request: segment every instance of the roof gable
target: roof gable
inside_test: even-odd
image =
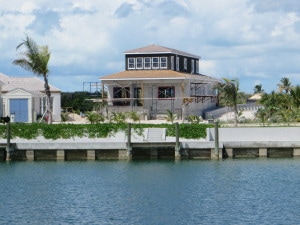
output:
[[[8,92],[17,89],[22,89],[30,92],[31,93],[39,93],[44,92],[44,81],[36,77],[10,77],[6,75],[0,73],[0,80],[3,84],[2,89],[3,92]],[[50,91],[53,92],[60,92],[60,89],[57,88],[51,85],[50,86]]]
[[[20,88],[18,88],[13,90],[12,90],[6,93],[5,96],[25,96],[23,97],[28,96],[32,96],[33,93],[30,92]]]
[[[147,46],[131,50],[127,51],[124,52],[125,55],[130,54],[173,54],[185,56],[198,59],[201,57],[199,56],[185,52],[171,48],[161,46],[157,45],[150,45],[148,46]]]

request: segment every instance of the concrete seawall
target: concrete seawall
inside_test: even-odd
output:
[[[228,157],[236,158],[263,157],[300,157],[300,128],[294,127],[287,127],[267,128],[261,127],[259,128],[219,128],[219,139],[217,153],[215,146],[214,128],[207,129],[207,138],[194,140],[186,139],[179,139],[179,147],[176,147],[176,137],[167,137],[158,141],[145,140],[144,136],[133,133],[130,139],[123,133],[118,133],[111,137],[94,139],[82,138],[52,140],[48,140],[41,137],[34,140],[15,139],[11,139],[11,154],[9,159],[8,159],[5,148],[6,140],[0,138],[0,155],[2,160],[119,160],[144,159],[220,159]]]

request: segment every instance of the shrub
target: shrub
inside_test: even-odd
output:
[[[99,123],[104,121],[104,117],[100,114],[95,112],[87,112],[86,115],[87,120],[90,121],[91,124]]]
[[[11,123],[11,138],[15,138],[17,137],[27,139],[34,139],[39,136],[43,136],[47,139],[53,139],[53,140],[61,138],[64,139],[68,139],[76,137],[100,138],[104,138],[114,134],[114,133],[118,131],[122,131],[126,132],[127,128],[127,123],[115,123],[81,124],[63,124],[65,123],[57,124],[46,124],[34,123],[30,124],[20,123]],[[206,138],[206,128],[214,126],[211,124],[179,124],[179,136],[182,138],[193,139]],[[150,127],[166,128],[166,136],[175,136],[175,124],[143,124],[137,123],[132,125],[132,129],[140,133],[143,128],[152,128]],[[0,138],[6,138],[6,126],[0,124]]]

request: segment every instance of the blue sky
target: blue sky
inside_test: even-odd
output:
[[[219,78],[239,79],[241,92],[253,93],[253,89],[256,84],[262,84],[263,89],[268,92],[277,89],[277,85],[282,77],[288,77],[294,86],[300,83],[300,4],[298,0],[208,0],[71,0],[13,0],[9,1],[0,0],[1,5],[0,12],[0,48],[1,52],[0,63],[0,73],[12,76],[32,76],[34,75],[12,64],[17,55],[16,47],[24,39],[26,34],[33,38],[38,45],[48,45],[51,52],[49,82],[63,91],[83,91],[83,82],[98,82],[99,77],[124,70],[124,51],[154,44],[177,49],[201,56],[199,73]]]

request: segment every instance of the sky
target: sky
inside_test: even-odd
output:
[[[47,45],[51,51],[49,83],[65,92],[83,91],[89,88],[89,82],[99,82],[100,77],[125,70],[125,51],[154,44],[176,49],[201,56],[199,67],[199,72],[212,77],[236,79],[240,82],[240,91],[252,94],[255,86],[261,84],[265,92],[277,91],[281,78],[288,77],[293,85],[300,85],[300,2],[296,0],[185,0],[49,0],[0,0],[0,73],[15,77],[36,76],[11,62],[19,56],[16,48],[28,35],[39,45]]]

